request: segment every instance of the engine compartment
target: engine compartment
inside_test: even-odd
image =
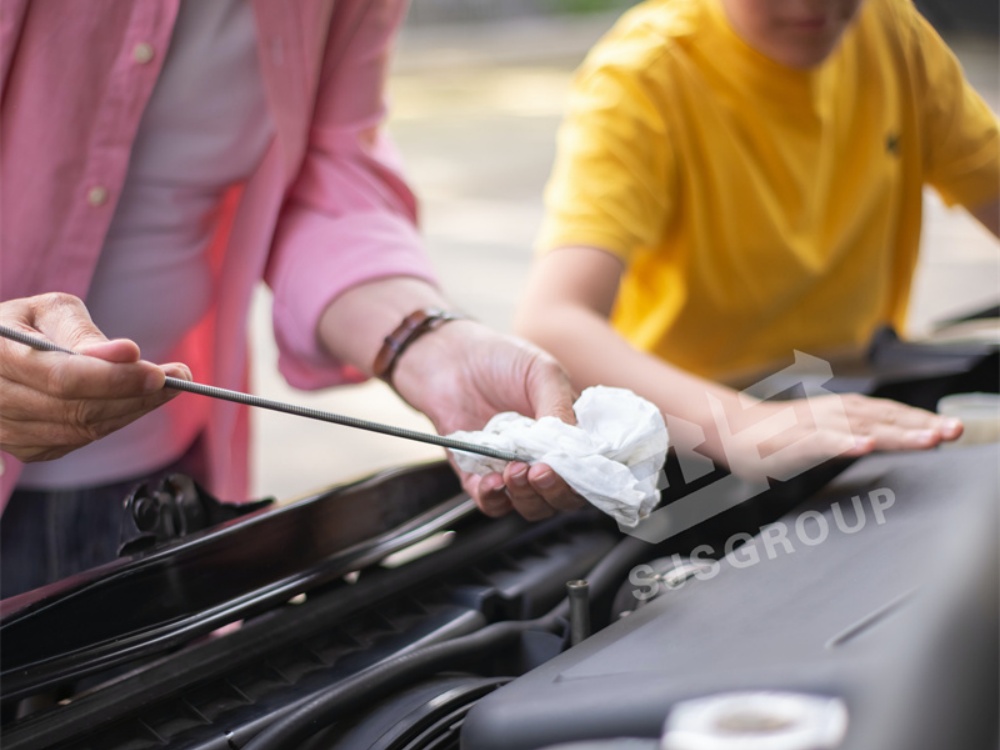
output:
[[[223,518],[213,509],[204,525],[181,523],[112,564],[0,603],[2,736],[4,748],[254,750],[273,748],[458,748],[630,747],[676,749],[777,746],[778,731],[823,722],[832,733],[806,747],[906,749],[953,747],[995,750],[997,737],[997,509],[1000,454],[995,444],[913,454],[885,454],[821,465],[685,532],[654,541],[624,534],[593,508],[533,524],[513,516],[493,521],[479,515],[445,462],[408,467],[326,490],[296,503]],[[932,408],[942,394],[998,388],[1000,369],[996,349],[917,348],[889,339],[873,375],[844,379],[839,385]],[[570,605],[566,582],[587,580],[587,599]],[[711,487],[705,480],[689,487],[671,485],[668,502]]]

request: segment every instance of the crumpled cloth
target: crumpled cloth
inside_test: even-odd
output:
[[[596,386],[585,390],[573,406],[579,424],[570,425],[554,417],[546,417],[536,420],[508,411],[494,416],[481,431],[463,431],[452,433],[449,437],[523,455],[533,463],[546,463],[578,493],[599,509],[615,518],[622,527],[634,528],[655,507],[660,497],[657,480],[664,463],[668,445],[668,434],[662,415],[656,406],[626,389]],[[499,459],[453,450],[455,461],[462,470],[480,475],[502,471],[506,462]]]

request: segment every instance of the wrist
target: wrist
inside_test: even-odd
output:
[[[482,325],[470,319],[457,319],[415,340],[399,358],[390,384],[401,397],[420,411],[435,410],[439,401],[461,391],[465,369],[464,364],[467,354],[477,346],[478,332]]]
[[[393,378],[398,364],[405,354],[417,341],[448,323],[467,318],[463,314],[433,306],[426,306],[418,309],[406,316],[394,330],[385,337],[374,359],[372,370],[375,376],[394,386]]]
[[[421,280],[407,277],[390,277],[358,285],[337,296],[322,313],[317,332],[321,348],[337,361],[351,364],[370,376],[372,366],[385,337],[391,333],[409,313],[421,307],[433,306],[447,308],[449,304],[434,287]]]

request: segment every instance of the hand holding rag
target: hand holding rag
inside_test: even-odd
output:
[[[612,516],[624,527],[633,528],[656,506],[660,495],[656,486],[659,473],[663,466],[668,445],[668,435],[662,415],[653,404],[626,389],[597,386],[586,389],[574,405],[578,425],[570,425],[550,416],[535,420],[513,412],[495,415],[480,432],[454,432],[449,437],[518,453],[530,458],[531,463],[546,463],[578,493],[599,509]],[[503,471],[505,461],[457,451],[451,452],[462,471],[480,474]]]

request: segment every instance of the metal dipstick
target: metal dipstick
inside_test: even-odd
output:
[[[165,387],[218,399],[354,428],[430,444],[507,461],[529,463],[530,459],[514,453],[450,438],[348,416],[263,398],[249,394],[167,376],[165,380]],[[34,335],[0,324],[0,336],[24,344],[37,350],[57,352],[82,357],[77,353]]]

